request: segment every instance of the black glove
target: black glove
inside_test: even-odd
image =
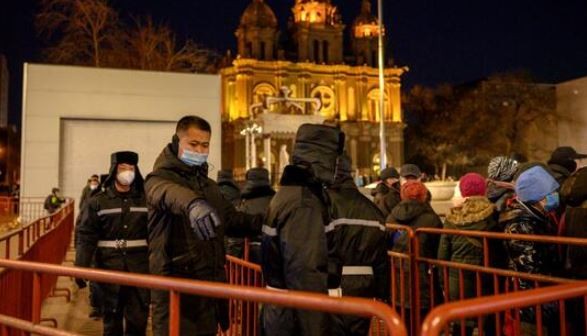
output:
[[[209,205],[205,200],[196,200],[191,205],[189,209],[189,215],[190,225],[197,238],[201,240],[210,240],[216,237],[216,229],[220,224],[220,219],[215,209]]]
[[[75,282],[79,289],[83,289],[83,288],[87,287],[87,284],[85,280],[83,279],[76,278],[75,281]]]

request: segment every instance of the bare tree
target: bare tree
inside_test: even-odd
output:
[[[98,67],[104,66],[105,53],[119,43],[116,38],[120,36],[115,33],[118,29],[118,15],[108,4],[106,0],[40,0],[40,10],[36,17],[36,24],[39,32],[55,45],[49,48],[46,53],[49,62],[91,65]]]
[[[47,60],[54,63],[82,65],[90,65],[98,67],[110,67],[165,71],[210,72],[216,71],[219,57],[208,49],[202,48],[189,39],[181,47],[174,32],[166,25],[155,24],[151,18],[133,19],[134,25],[127,27],[120,22],[118,14],[105,0],[40,0],[40,10],[36,18],[37,29],[42,36],[46,38],[50,46],[46,51]]]

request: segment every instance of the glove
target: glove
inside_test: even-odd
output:
[[[77,278],[76,277],[75,282],[79,289],[83,289],[83,288],[87,287],[87,285],[86,281],[82,279]]]
[[[220,224],[220,219],[215,209],[209,205],[205,200],[195,200],[189,208],[189,215],[190,225],[194,233],[199,240],[210,240],[216,238],[216,229]]]

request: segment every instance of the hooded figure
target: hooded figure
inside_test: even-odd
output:
[[[377,206],[362,194],[357,188],[351,175],[351,161],[347,155],[342,155],[339,159],[334,183],[328,190],[328,195],[331,203],[330,207],[331,221],[326,230],[331,247],[330,251],[331,259],[339,260],[342,265],[342,280],[341,287],[343,296],[355,296],[369,298],[376,298],[383,301],[389,300],[389,277],[390,271],[386,245],[386,229],[384,225],[385,218]],[[335,325],[334,335],[368,335],[371,319],[343,315],[334,315]]]
[[[203,119],[196,116],[186,116],[179,120],[171,143],[166,146],[156,160],[152,173],[148,175],[145,184],[149,209],[149,266],[152,274],[210,281],[226,282],[224,237],[226,233],[236,237],[255,235],[260,232],[262,217],[249,215],[236,211],[235,207],[224,198],[219,187],[208,175],[207,155],[211,132],[210,125]],[[181,295],[181,308],[180,325],[181,335],[216,335],[219,326],[225,331],[228,327],[228,301],[214,298],[186,295]],[[165,291],[152,291],[152,304],[153,332],[154,336],[167,335],[169,330],[169,293]]]
[[[80,223],[77,229],[76,266],[89,267],[94,263],[96,268],[137,273],[149,273],[147,239],[147,210],[142,177],[138,168],[138,155],[133,152],[116,152],[111,155],[111,165],[109,174],[104,183],[104,189],[88,200],[86,205],[82,211]],[[98,300],[97,304],[101,306],[104,317],[104,335],[144,335],[146,331],[149,304],[150,302],[149,291],[145,289],[96,282],[93,295]],[[76,281],[80,287],[85,287],[85,281],[78,279]]]
[[[372,192],[373,200],[386,218],[393,209],[400,201],[400,182],[399,184],[400,177],[398,172],[394,167],[389,167],[382,170],[380,176],[381,181]]]
[[[239,210],[249,214],[265,216],[271,201],[276,192],[270,185],[269,174],[268,170],[264,168],[253,168],[246,172],[246,181],[244,186],[240,205],[238,207]],[[257,239],[252,239],[249,243],[249,261],[259,264],[261,263],[261,248],[260,237]]]
[[[326,230],[330,222],[328,198],[324,187],[331,186],[334,182],[337,159],[342,152],[344,144],[344,134],[339,129],[323,125],[304,124],[298,130],[292,154],[292,163],[286,166],[280,183],[281,187],[270,204],[266,223],[263,227],[262,249],[263,253],[262,260],[263,276],[269,289],[280,290],[300,290],[317,292],[326,294],[340,286],[340,261],[329,260]],[[324,313],[285,308],[272,305],[264,305],[262,313],[262,328],[264,335],[328,335],[332,334],[330,316]]]
[[[240,189],[235,182],[234,179],[232,170],[220,170],[217,174],[217,183],[220,188],[222,194],[226,200],[230,202],[236,207],[240,203],[241,193]]]

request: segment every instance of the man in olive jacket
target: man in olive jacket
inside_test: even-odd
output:
[[[224,239],[225,232],[234,236],[255,235],[261,232],[262,217],[237,212],[232,204],[224,199],[217,184],[207,176],[207,159],[211,134],[211,128],[208,122],[196,116],[186,116],[179,121],[171,143],[166,146],[156,161],[152,173],[148,175],[145,183],[149,213],[149,264],[151,273],[156,274],[210,281],[226,282]],[[228,305],[227,300],[181,295],[181,318],[180,325],[181,335],[216,335],[219,324],[225,331],[228,327]],[[169,296],[168,292],[152,291],[153,315],[153,335],[167,335],[169,328]]]

